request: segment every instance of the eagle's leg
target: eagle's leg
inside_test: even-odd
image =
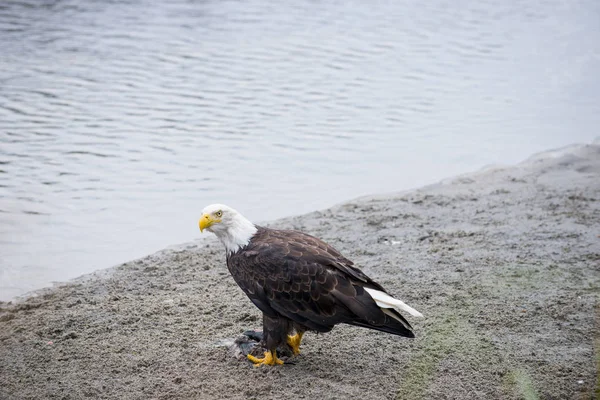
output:
[[[297,332],[296,334],[292,336],[288,335],[287,339],[287,343],[291,348],[295,356],[296,355],[300,354],[300,344],[304,333],[302,332]]]
[[[290,321],[286,318],[275,316],[269,316],[263,313],[263,341],[267,351],[265,351],[263,358],[258,358],[249,354],[247,358],[257,366],[264,365],[280,365],[285,363],[277,357],[276,348],[285,342],[290,325]]]
[[[284,364],[284,362],[278,358],[275,350],[269,350],[264,352],[264,358],[258,358],[248,354],[247,357],[251,362],[253,362],[255,367],[262,365],[269,365],[271,366]]]

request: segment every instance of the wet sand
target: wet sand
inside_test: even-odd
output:
[[[99,272],[10,303],[0,303],[0,399],[214,399],[336,398],[389,399],[590,399],[599,397],[600,303],[600,144],[578,145],[537,155],[518,165],[488,169],[416,190],[355,200],[322,211],[271,222],[269,226],[304,230],[331,243],[393,294],[426,315],[423,319],[409,318],[417,335],[413,340],[350,326],[338,326],[329,334],[305,334],[301,354],[282,367],[255,368],[246,360],[236,358],[228,346],[247,329],[260,329],[260,313],[234,283],[225,266],[223,247],[213,236]],[[243,205],[230,204],[243,212]]]

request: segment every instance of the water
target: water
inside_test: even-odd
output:
[[[362,195],[412,188],[492,163],[514,163],[537,151],[577,142],[588,142],[598,135],[600,123],[600,3],[595,0],[507,2],[490,1],[468,2],[351,2],[193,1],[2,1],[0,9],[0,299],[8,299],[24,292],[141,256],[170,245],[198,239],[197,219],[203,206],[217,201],[236,207],[252,220],[262,221],[321,208]]]

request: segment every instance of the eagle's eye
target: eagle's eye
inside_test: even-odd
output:
[[[222,211],[218,211],[215,213],[216,217],[220,217],[218,218],[222,217]]]

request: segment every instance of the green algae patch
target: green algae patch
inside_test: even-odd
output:
[[[525,370],[521,369],[518,369],[511,372],[508,376],[508,383],[518,395],[520,399],[527,400],[538,400],[539,397],[535,389],[534,384],[529,374]]]
[[[424,393],[432,379],[440,360],[444,359],[452,353],[452,340],[457,334],[459,328],[456,319],[452,318],[433,326],[431,330],[424,337],[421,349],[416,355],[412,357],[408,366],[408,370],[404,377],[403,382],[398,392],[398,399],[405,399],[412,398],[416,400],[424,398]]]
[[[451,315],[453,316],[435,319],[430,325],[424,328],[418,350],[413,354],[407,366],[407,370],[402,373],[403,379],[397,393],[397,399],[428,399],[427,390],[440,375],[453,374],[453,369],[465,371],[470,371],[473,375],[484,369],[489,369],[501,368],[501,362],[496,348],[488,339],[478,333],[465,316]],[[498,381],[496,386],[500,385],[500,381]],[[495,385],[491,381],[490,386]],[[477,392],[477,388],[472,388]]]

